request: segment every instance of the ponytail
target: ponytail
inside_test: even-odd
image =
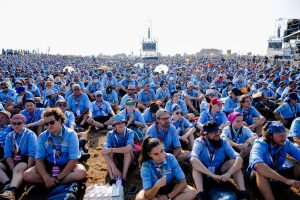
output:
[[[150,158],[149,154],[153,148],[159,145],[161,145],[161,144],[160,140],[156,138],[152,138],[149,136],[145,138],[142,143],[141,153],[140,156],[138,160],[140,166],[141,166],[143,162],[150,160],[151,160],[151,156]]]

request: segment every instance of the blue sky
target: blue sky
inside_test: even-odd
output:
[[[152,19],[153,34],[158,40],[158,50],[164,55],[180,53],[197,53],[203,48],[215,48],[225,50],[230,49],[234,52],[244,53],[251,52],[258,54],[266,53],[268,37],[274,33],[276,18],[300,18],[300,0],[254,0],[250,1],[240,0],[189,0],[185,1],[173,0],[154,0],[150,1],[140,0],[111,0],[107,1],[101,0],[25,0],[2,0],[0,8],[1,25],[0,42],[0,48],[27,49],[38,49],[44,53],[50,45],[50,53],[55,54],[96,55],[101,53],[111,55],[119,53],[134,54],[139,54],[141,37],[146,36],[146,19]]]

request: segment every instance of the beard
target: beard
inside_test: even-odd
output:
[[[208,139],[209,143],[215,148],[220,148],[222,145],[222,140],[220,139],[216,140],[212,139]]]

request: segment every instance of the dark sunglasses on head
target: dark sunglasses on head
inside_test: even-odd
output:
[[[12,122],[12,125],[15,125],[13,126],[18,125],[19,126],[23,124],[23,122]]]
[[[54,125],[56,121],[55,120],[51,120],[53,121],[43,123],[47,126],[49,126],[49,124],[52,125]]]

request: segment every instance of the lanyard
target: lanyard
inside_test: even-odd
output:
[[[239,143],[239,140],[242,133],[243,126],[239,128],[237,138],[235,141],[234,137],[235,139],[234,129],[233,131],[233,127],[234,126],[230,125],[230,130],[232,138],[232,140],[233,140],[237,143]]]
[[[152,166],[153,170],[155,173],[157,178],[159,179],[164,176],[164,173],[163,164],[159,166],[154,166],[154,163]]]
[[[30,117],[30,113],[28,111],[29,119],[29,123],[32,123],[35,118],[37,113],[37,109],[35,109],[34,114],[33,112],[32,117]]]
[[[54,165],[55,163],[55,166],[58,161],[58,159],[61,153],[60,148],[61,150],[61,146],[64,136],[64,134],[65,130],[63,126],[62,127],[62,135],[59,140],[59,143],[57,144],[58,148],[55,148],[55,146],[53,138],[50,136],[49,131],[47,131],[48,139],[48,143],[50,144],[53,151]]]
[[[295,117],[297,116],[297,107],[295,107],[295,106],[290,104],[289,102],[288,104],[292,112]],[[294,106],[295,110],[293,108]]]
[[[270,159],[272,163],[273,167],[273,169],[276,169],[278,161],[279,158],[281,153],[282,153],[282,149],[278,150],[278,152],[276,154],[275,156],[272,152],[271,145],[271,144],[269,144],[269,153]]]
[[[180,130],[178,132],[182,130],[183,132],[184,128],[183,126],[182,128],[182,120],[183,122],[182,118],[182,116],[179,120],[179,127],[177,127],[175,125],[176,122],[174,120],[173,123],[174,125],[177,129],[179,128]],[[173,119],[172,118],[172,120],[173,120]]]
[[[101,113],[102,111],[102,106],[103,102],[99,104],[99,102],[97,102],[96,105],[98,107],[100,111]]]
[[[127,114],[132,114],[127,112],[129,111],[126,109],[125,108],[126,116],[125,114],[127,122],[129,119],[129,115]],[[133,113],[133,122],[135,119],[134,120],[135,117],[135,110],[133,110],[132,115]]]
[[[117,135],[119,134],[114,131],[113,134],[114,132],[114,136],[117,147],[124,147],[127,141],[126,140],[127,132],[127,128],[125,128],[124,139],[122,146],[119,144],[118,136]]]
[[[246,111],[245,109],[242,113],[243,117],[243,121],[245,121],[248,125],[248,120],[250,113],[250,111],[248,110]]]
[[[165,131],[164,136],[163,138],[160,133],[159,128],[157,125],[155,125],[157,134],[160,141],[164,143],[166,138],[168,134],[168,129]]]
[[[14,145],[16,149],[16,152],[19,153],[19,149],[22,142],[23,138],[25,134],[24,131],[25,133],[25,129],[23,129],[20,133],[21,136],[22,134],[21,140],[20,138],[19,145],[16,140],[16,134],[17,134],[14,130],[13,139]]]
[[[76,110],[78,110],[79,104],[80,98],[81,100],[81,94],[79,97],[75,97],[75,94],[73,97],[76,107]]]
[[[209,147],[208,143],[206,139],[206,138],[203,137],[204,142],[206,147],[209,154],[210,159],[211,163],[212,163],[215,157],[215,155],[217,151],[219,148],[214,148],[214,149],[212,152],[211,149]]]

